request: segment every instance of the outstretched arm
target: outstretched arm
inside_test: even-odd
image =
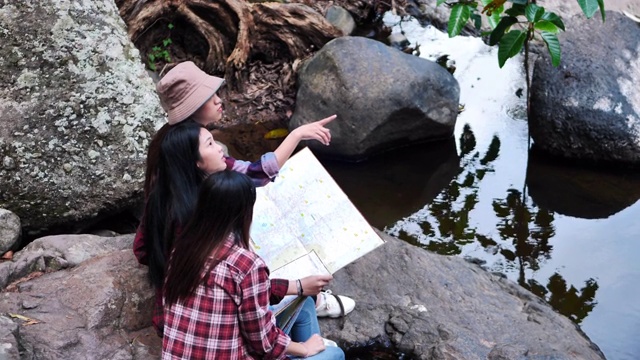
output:
[[[324,119],[303,125],[295,129],[291,132],[274,152],[279,166],[281,168],[291,155],[301,140],[316,140],[325,145],[329,145],[331,138],[330,130],[324,126],[336,119],[337,115],[332,115]]]

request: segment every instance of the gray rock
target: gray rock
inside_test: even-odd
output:
[[[0,288],[3,288],[12,282],[29,275],[34,272],[48,272],[76,266],[82,262],[95,256],[102,255],[118,250],[132,248],[133,234],[114,237],[104,237],[93,235],[61,235],[49,236],[37,239],[15,254],[12,261],[0,262]]]
[[[18,331],[18,325],[12,321],[9,317],[0,314],[0,359],[5,360],[19,360],[20,357],[17,339]]]
[[[348,11],[341,7],[334,5],[332,5],[327,11],[325,18],[333,25],[342,31],[343,35],[351,35],[356,27],[356,25],[352,15]]]
[[[338,114],[338,119],[329,124],[332,136],[331,146],[325,146],[315,141],[307,144],[318,153],[334,157],[359,160],[377,152],[415,142],[448,138],[452,136],[459,104],[459,84],[445,69],[433,62],[403,53],[374,40],[352,37],[341,37],[326,44],[300,71],[296,108],[289,125],[292,130],[303,124],[334,114]]]
[[[0,7],[0,35],[3,45],[0,49],[0,125],[0,206],[17,213],[27,231],[37,231],[61,224],[93,217],[100,211],[106,213],[121,210],[139,196],[144,176],[144,161],[149,138],[165,120],[151,80],[144,69],[137,50],[129,40],[124,24],[113,1],[78,1],[44,0],[11,2]]]
[[[604,355],[569,319],[556,312],[547,303],[511,281],[491,274],[477,266],[457,257],[446,257],[428,252],[381,233],[386,241],[384,245],[337,272],[330,287],[334,293],[350,296],[356,301],[356,309],[344,319],[344,325],[340,319],[322,319],[321,326],[325,337],[339,340],[340,344],[363,343],[378,336],[386,336],[400,350],[417,359],[604,359]]]
[[[405,48],[410,45],[410,41],[408,39],[404,34],[398,33],[392,33],[387,39],[389,45],[399,50],[401,50]]]
[[[21,233],[21,228],[20,219],[17,215],[10,211],[5,209],[0,209],[0,255],[12,249],[12,248],[18,241],[20,237]]]
[[[555,156],[598,164],[619,164],[636,167],[640,165],[640,80],[640,29],[636,23],[619,13],[607,12],[607,20],[603,25],[600,19],[587,20],[583,15],[575,16],[566,21],[567,32],[559,36],[562,47],[562,62],[558,68],[553,67],[548,55],[541,56],[535,63],[531,92],[530,132],[536,146],[545,152]]]
[[[23,350],[23,358],[38,359],[157,359],[159,346],[149,347],[144,344],[148,338],[157,337],[148,327],[154,300],[154,295],[146,279],[146,268],[138,266],[131,249],[112,252],[105,256],[93,258],[74,268],[50,273],[29,281],[29,289],[1,294],[0,313],[17,313],[38,323],[26,325],[23,319],[14,319],[18,324],[17,340]],[[20,308],[20,304],[33,298],[41,298],[40,306],[30,309]]]

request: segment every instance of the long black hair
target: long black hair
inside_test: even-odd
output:
[[[175,243],[173,252],[171,256],[164,289],[165,301],[165,306],[172,304],[193,294],[200,283],[207,280],[207,274],[202,275],[209,258],[213,258],[211,268],[221,261],[225,259],[228,254],[222,250],[222,246],[229,236],[233,236],[235,243],[244,248],[249,248],[249,234],[253,213],[253,208],[256,198],[255,187],[250,178],[242,173],[227,170],[209,175],[204,181],[201,186],[196,207],[192,217]]]
[[[162,139],[157,157],[156,174],[148,194],[143,220],[144,239],[148,254],[149,264],[149,277],[153,286],[160,289],[163,284],[168,255],[173,243],[174,237],[187,222],[192,213],[196,202],[198,188],[206,174],[197,167],[197,163],[201,158],[199,150],[199,140],[200,132],[203,126],[191,120],[186,120],[167,129]]]

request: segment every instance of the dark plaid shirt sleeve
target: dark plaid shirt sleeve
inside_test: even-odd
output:
[[[270,293],[269,304],[276,304],[280,302],[287,294],[288,289],[289,285],[289,280],[285,279],[280,279],[276,278],[270,280]]]
[[[224,157],[227,165],[227,169],[243,173],[249,176],[252,180],[255,186],[261,187],[266,185],[274,179],[280,170],[275,153],[271,152],[262,155],[260,160],[253,162],[238,160],[231,157]]]

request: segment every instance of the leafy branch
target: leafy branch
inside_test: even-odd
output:
[[[519,54],[523,48],[527,49],[527,43],[537,36],[543,40],[550,54],[553,66],[558,66],[561,59],[560,44],[557,35],[560,31],[565,31],[565,26],[560,16],[553,12],[547,11],[544,7],[537,5],[535,0],[482,0],[478,1],[466,0],[451,2],[444,0],[437,0],[437,5],[445,5],[451,7],[451,12],[448,24],[448,33],[450,38],[460,34],[465,25],[472,19],[476,28],[480,29],[482,16],[486,16],[488,24],[492,29],[489,34],[489,45],[498,45],[498,56],[499,66],[503,67],[507,60]],[[599,8],[603,22],[605,18],[604,0],[576,0],[587,18],[592,18]],[[506,8],[506,3],[510,3],[510,7]],[[482,10],[478,9],[482,5]]]

